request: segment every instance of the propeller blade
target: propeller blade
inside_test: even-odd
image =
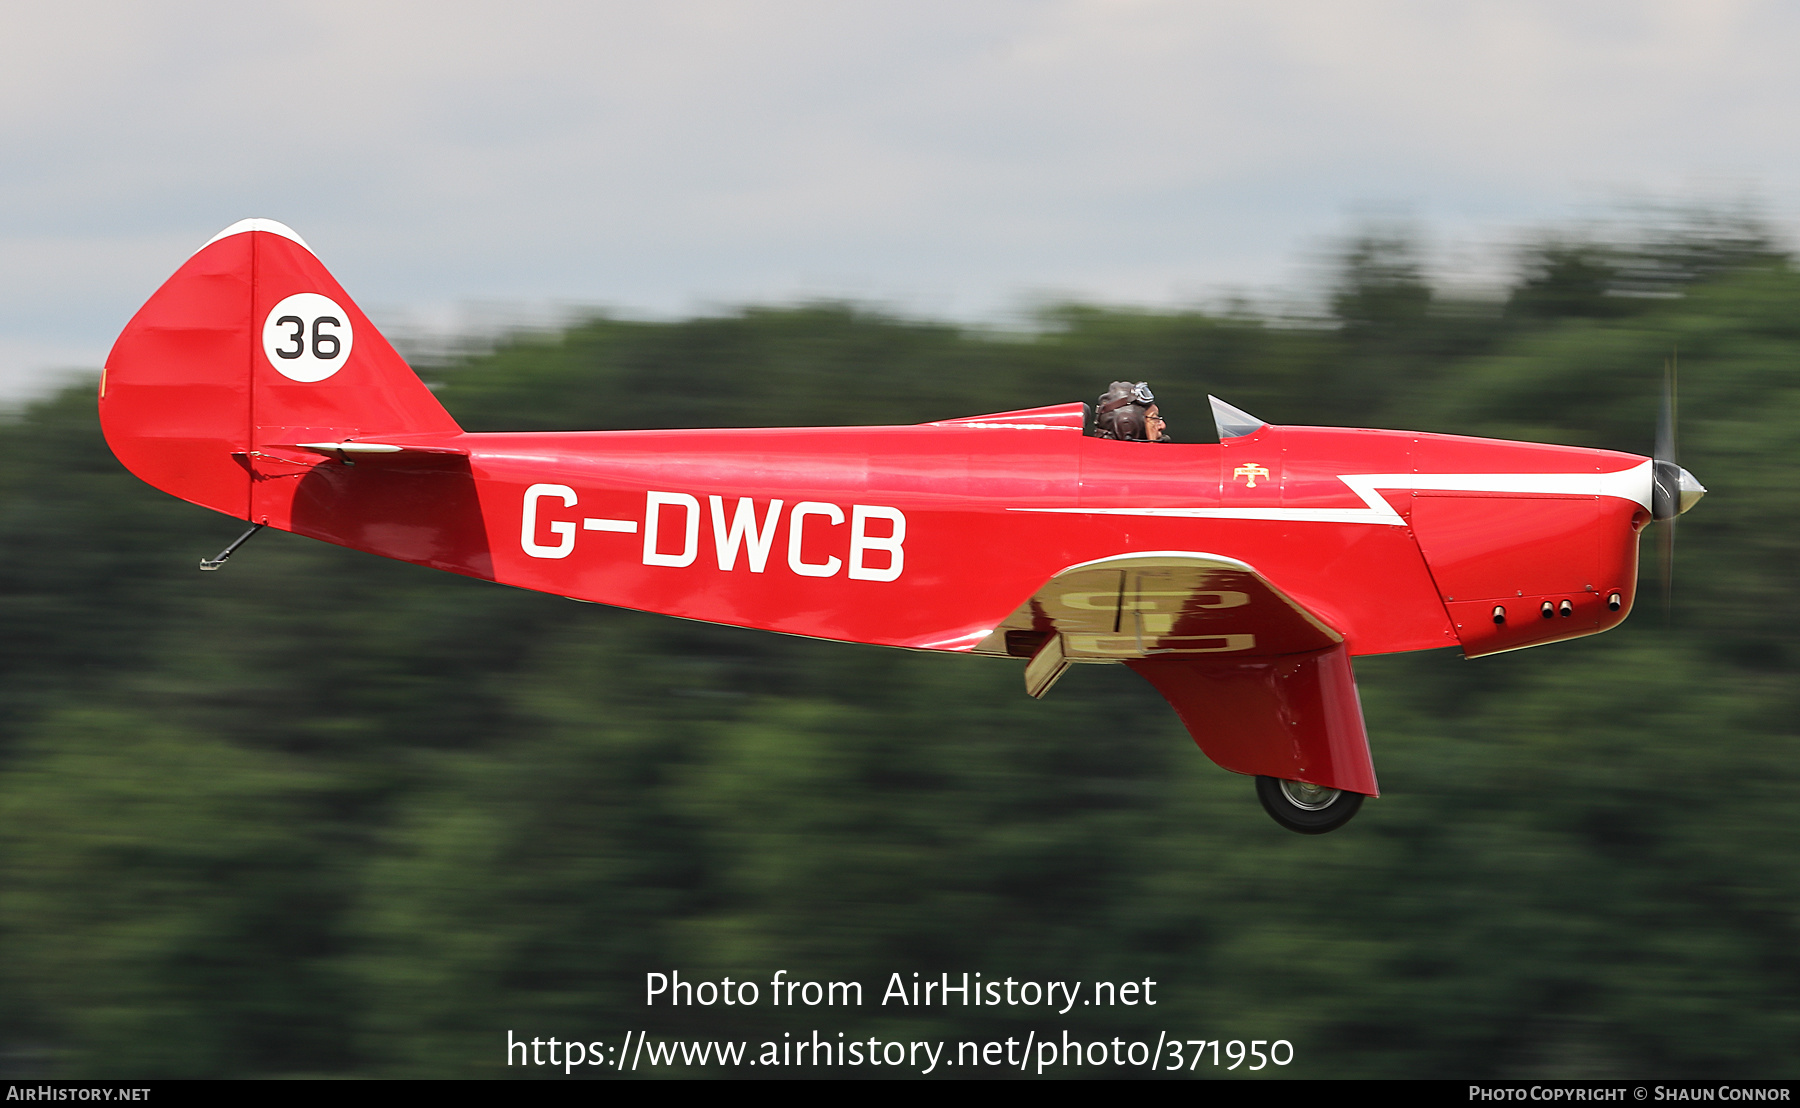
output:
[[[1673,571],[1676,518],[1672,517],[1662,521],[1658,529],[1659,580],[1661,594],[1664,628],[1672,627],[1673,595]]]
[[[1663,389],[1656,438],[1655,457],[1657,461],[1677,462],[1676,419],[1676,368],[1675,357],[1672,353],[1672,358],[1665,362]]]
[[[1659,521],[1671,520],[1680,513],[1680,476],[1682,472],[1677,460],[1675,364],[1673,358],[1665,361],[1663,387],[1657,425],[1654,453],[1652,517]]]
[[[1655,446],[1658,476],[1657,485],[1666,513],[1658,538],[1660,579],[1663,621],[1666,628],[1672,626],[1673,600],[1673,568],[1676,521],[1679,514],[1679,490],[1668,486],[1675,483],[1679,468],[1677,457],[1676,406],[1676,352],[1672,350],[1670,359],[1665,361],[1663,386]]]
[[[1656,436],[1651,510],[1653,518],[1661,524],[1658,537],[1660,579],[1665,626],[1672,622],[1674,547],[1677,517],[1690,508],[1706,493],[1706,489],[1678,463],[1677,400],[1677,355],[1673,350],[1670,359],[1665,362],[1664,383]]]

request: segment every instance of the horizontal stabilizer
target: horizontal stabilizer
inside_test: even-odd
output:
[[[423,459],[450,456],[466,457],[469,453],[468,447],[438,443],[432,445],[366,441],[341,441],[288,444],[276,444],[279,448],[297,450],[333,457],[360,459],[369,457],[402,455]]]

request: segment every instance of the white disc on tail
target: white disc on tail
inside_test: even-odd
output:
[[[262,331],[263,348],[271,365],[284,376],[299,382],[319,382],[333,375],[347,362],[353,344],[353,331],[348,312],[327,296],[309,292],[292,295],[279,302],[267,315]]]

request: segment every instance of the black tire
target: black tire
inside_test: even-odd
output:
[[[1278,824],[1291,831],[1302,834],[1324,834],[1342,827],[1358,812],[1365,798],[1363,794],[1348,791],[1332,790],[1266,776],[1257,776],[1256,781],[1257,795],[1264,809]],[[1315,790],[1319,795],[1310,798],[1291,796],[1290,791],[1301,794]]]

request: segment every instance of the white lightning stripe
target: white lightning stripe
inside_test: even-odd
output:
[[[1342,475],[1341,479],[1372,505],[1378,498],[1371,491],[1376,488],[1436,491],[1465,491],[1530,494],[1602,495],[1631,500],[1648,509],[1651,496],[1653,461],[1647,460],[1632,468],[1614,472],[1494,474],[1401,474]]]
[[[1154,507],[1132,508],[1014,508],[1009,510],[1027,512],[1158,517],[1234,519],[1275,521],[1375,524],[1403,524],[1404,520],[1384,504],[1382,510],[1363,508],[1291,508],[1170,508]]]
[[[1448,491],[1606,496],[1629,500],[1649,510],[1653,462],[1646,461],[1631,469],[1605,473],[1447,474],[1347,474],[1338,476],[1369,507],[1355,508],[1017,508],[1013,511],[1165,517],[1238,519],[1272,521],[1404,525],[1404,519],[1387,503],[1378,490]]]

